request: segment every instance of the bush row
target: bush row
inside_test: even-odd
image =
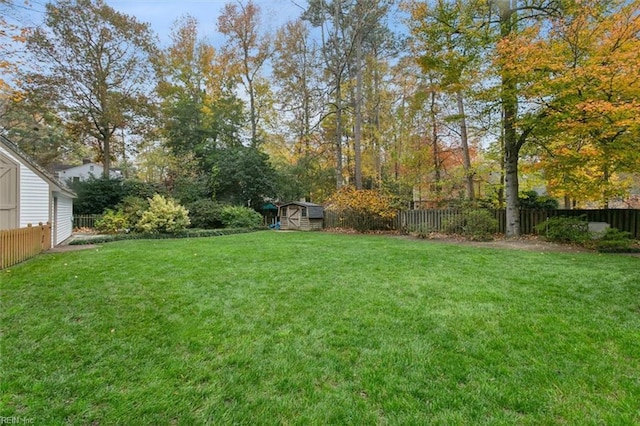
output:
[[[565,244],[573,244],[603,252],[640,252],[640,248],[636,247],[630,233],[613,228],[609,228],[600,233],[593,233],[589,231],[587,217],[552,217],[535,227],[535,231],[544,238],[549,241]],[[454,217],[443,224],[443,231],[448,234],[455,234],[464,236],[472,240],[484,241],[491,240],[498,229],[498,223],[489,210],[465,210],[462,215]],[[423,224],[407,230],[420,238],[426,238],[433,230]]]
[[[613,228],[609,228],[601,233],[595,233],[589,232],[588,226],[588,222],[584,216],[578,217],[565,217],[561,216],[548,219],[535,227],[536,232],[548,240],[555,242],[569,244],[574,244],[603,252],[638,252],[639,250],[633,246],[634,241],[630,237],[630,233]]]
[[[488,241],[493,240],[494,236],[498,231],[498,222],[491,211],[484,209],[467,209],[462,211],[462,214],[444,221],[442,225],[442,231],[447,234],[460,235],[475,241]],[[431,233],[436,231],[427,225],[421,224],[422,225],[412,226],[407,229],[408,232],[415,235],[420,238],[428,238]]]
[[[170,198],[155,194],[152,198],[144,199],[136,197],[126,197],[117,205],[115,210],[107,209],[100,219],[96,222],[96,228],[98,232],[110,234],[133,233],[154,234],[173,234],[181,232],[191,225],[197,228],[218,229],[222,227],[233,228],[248,228],[260,226],[262,222],[262,216],[255,210],[245,207],[222,205],[211,200],[200,200],[190,205],[193,210],[191,212]]]
[[[265,229],[264,228],[230,228],[210,230],[195,229],[193,230],[186,230],[181,232],[160,234],[161,233],[136,233],[122,234],[102,235],[91,238],[71,241],[68,245],[76,245],[99,244],[110,242],[128,240],[157,239],[169,239],[192,238],[212,237],[254,232]]]

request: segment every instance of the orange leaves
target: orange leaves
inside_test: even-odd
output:
[[[537,76],[536,91],[524,92],[540,105],[548,105],[546,112],[548,130],[551,137],[540,160],[550,190],[556,195],[567,195],[579,200],[605,201],[611,196],[625,191],[627,187],[620,175],[639,171],[640,131],[640,36],[640,1],[629,2],[619,1],[605,4],[592,0],[588,0],[579,6],[567,11],[564,17],[553,22],[550,31],[545,35],[541,50],[547,52],[544,61],[558,65],[550,74]],[[527,68],[518,69],[512,66],[526,76]],[[539,65],[530,63],[531,69]]]

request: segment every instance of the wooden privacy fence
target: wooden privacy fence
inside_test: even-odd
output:
[[[415,210],[399,211],[394,219],[385,220],[342,214],[325,210],[324,223],[324,228],[339,227],[359,229],[357,226],[363,227],[363,221],[368,220],[366,229],[413,230],[444,232],[446,223],[462,215],[464,211],[455,209],[444,209],[440,210]],[[630,233],[632,238],[640,240],[640,210],[628,209],[611,209],[607,210],[520,210],[520,225],[522,234],[535,234],[535,226],[543,222],[549,217],[564,216],[571,217],[584,216],[587,221],[594,222],[606,222],[612,227]],[[506,229],[506,210],[490,210],[498,222],[498,232],[504,233]]]
[[[51,248],[51,223],[44,225],[41,223],[37,226],[29,225],[25,228],[0,231],[0,269],[3,269],[33,257],[42,252]]]
[[[95,228],[96,221],[101,217],[101,215],[97,215],[73,215],[73,228],[91,228],[91,229]]]
[[[553,210],[549,211],[549,216],[567,216],[572,217],[581,216],[585,216],[586,220],[590,222],[607,222],[612,228],[616,228],[630,233],[632,238],[640,240],[640,210],[636,209],[607,209],[605,210]]]
[[[353,214],[347,214],[330,211],[324,209],[324,228],[347,228],[359,230],[364,229],[396,229],[396,218],[384,219],[370,216]]]

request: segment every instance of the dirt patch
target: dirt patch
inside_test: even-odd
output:
[[[431,233],[427,238],[423,238],[413,235],[402,234],[396,231],[375,231],[368,234],[387,235],[396,238],[415,240],[419,240],[432,243],[457,244],[476,247],[483,247],[543,252],[588,253],[595,253],[596,251],[577,246],[560,244],[546,241],[536,236],[530,235],[523,236],[519,238],[512,238],[508,239],[501,235],[495,235],[493,240],[484,242],[478,241],[472,241],[460,236],[454,236],[438,233]],[[348,229],[345,230],[334,228],[324,231],[327,232],[357,234],[357,231]]]
[[[87,244],[85,245],[60,245],[50,249],[45,252],[48,253],[59,253],[84,250],[95,249],[100,246],[93,244]]]
[[[485,247],[505,249],[544,252],[587,253],[596,251],[576,246],[559,244],[550,242],[534,237],[515,238],[507,239],[501,236],[491,241],[482,242],[478,241],[472,241],[461,238],[454,238],[446,236],[442,237],[426,238],[421,240],[426,242],[430,242],[454,244],[458,244],[476,247]],[[404,238],[419,239],[413,236],[404,236]]]
[[[504,235],[498,234],[494,236],[494,240],[485,242],[472,241],[468,240],[463,237],[457,237],[444,234],[433,233],[427,238],[421,238],[410,235],[401,237],[413,239],[420,239],[431,242],[438,242],[452,244],[459,244],[477,247],[486,247],[529,251],[548,252],[579,253],[598,253],[597,250],[569,244],[562,244],[547,241],[535,235],[525,235],[518,238],[505,238]],[[635,252],[630,252],[608,253],[636,257],[640,258],[640,253],[636,249],[640,249],[640,245],[637,244],[633,246]]]
[[[91,244],[90,241],[92,239],[100,236],[100,234],[85,232],[74,232],[71,237],[70,237],[59,245],[48,250],[47,253],[56,253],[76,251],[94,249],[100,246],[95,244]],[[87,242],[86,244],[82,244],[70,245],[71,241],[78,241],[78,240]]]

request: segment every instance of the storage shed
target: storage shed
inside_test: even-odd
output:
[[[20,229],[29,226],[50,223],[52,227],[51,238],[51,245],[55,246],[70,237],[72,233],[73,207],[73,199],[76,195],[59,182],[32,160],[11,141],[0,135],[0,230]]]
[[[285,230],[321,230],[323,226],[324,207],[321,205],[300,201],[295,202],[291,202],[280,205],[279,209],[280,225],[280,229]]]

